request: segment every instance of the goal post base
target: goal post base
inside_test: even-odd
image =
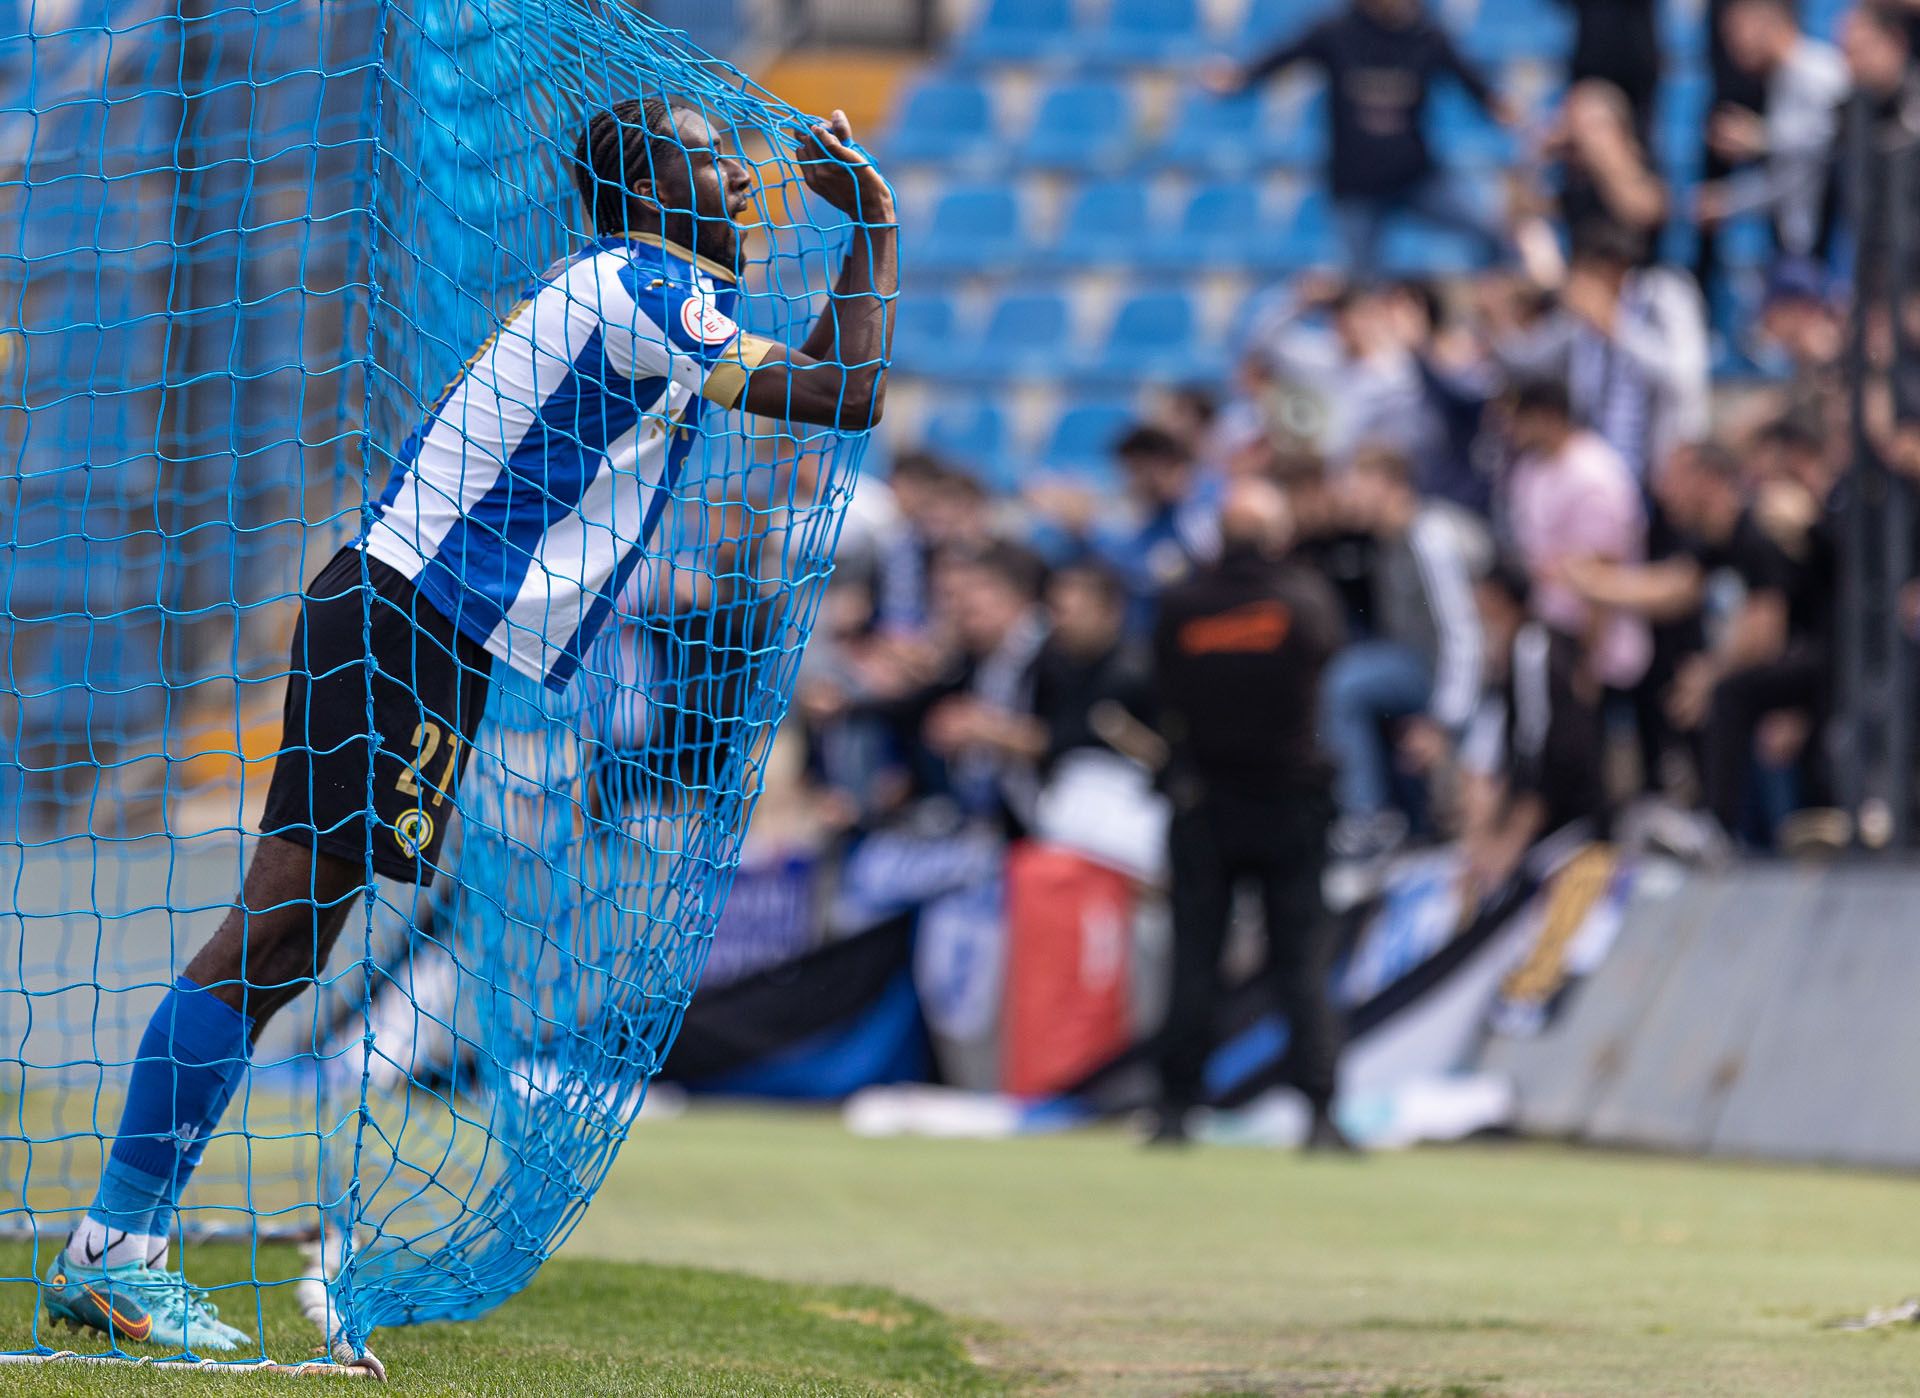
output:
[[[157,1359],[116,1355],[93,1355],[70,1351],[52,1351],[42,1354],[0,1354],[0,1365],[107,1365],[168,1371],[232,1374],[265,1374],[285,1377],[362,1379],[385,1382],[386,1369],[370,1351],[345,1364],[336,1358],[319,1358],[294,1365],[265,1359],[246,1361],[222,1361],[207,1359]]]

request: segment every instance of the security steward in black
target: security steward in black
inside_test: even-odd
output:
[[[1328,584],[1307,566],[1286,559],[1292,527],[1283,494],[1266,481],[1237,484],[1222,510],[1220,560],[1172,588],[1162,597],[1153,640],[1159,725],[1171,755],[1162,780],[1174,810],[1169,836],[1174,940],[1171,997],[1160,1053],[1161,1098],[1152,1140],[1163,1145],[1185,1142],[1190,1109],[1199,1104],[1221,989],[1219,968],[1237,885],[1253,880],[1261,895],[1268,938],[1266,972],[1289,1026],[1289,1064],[1314,1113],[1308,1149],[1353,1149],[1331,1118],[1340,1030],[1327,985],[1336,934],[1320,888],[1332,815],[1331,766],[1319,749],[1315,727],[1322,670],[1344,638],[1339,605]]]

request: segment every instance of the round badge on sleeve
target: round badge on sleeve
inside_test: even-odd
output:
[[[721,312],[705,296],[693,295],[683,301],[680,310],[680,317],[684,331],[697,342],[708,345],[721,345],[738,333],[738,328],[734,321]]]

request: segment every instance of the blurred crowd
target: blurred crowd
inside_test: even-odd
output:
[[[1913,59],[1920,4],[1864,0],[1845,17],[1837,47],[1802,33],[1790,0],[1714,0],[1712,53],[1718,100],[1703,138],[1711,177],[1681,211],[1647,149],[1660,82],[1652,3],[1582,3],[1566,98],[1536,140],[1542,177],[1505,192],[1458,188],[1419,134],[1428,84],[1449,71],[1504,121],[1518,120],[1414,0],[1353,0],[1285,48],[1210,75],[1226,91],[1299,64],[1319,65],[1329,82],[1330,177],[1353,267],[1271,288],[1252,316],[1231,383],[1171,386],[1112,448],[1118,492],[1070,478],[1028,478],[1014,498],[991,492],[980,464],[914,451],[861,488],[799,694],[813,781],[845,825],[985,820],[1014,835],[1035,831],[1064,786],[1089,793],[1087,757],[1128,763],[1166,793],[1183,741],[1165,719],[1177,655],[1155,631],[1167,590],[1222,566],[1238,546],[1222,529],[1249,491],[1272,491],[1267,557],[1309,567],[1335,600],[1340,637],[1309,699],[1335,805],[1334,855],[1370,859],[1420,839],[1461,838],[1477,877],[1496,883],[1541,836],[1638,810],[1693,853],[1830,838],[1827,735],[1833,712],[1837,521],[1855,451],[1847,361],[1853,295],[1867,308],[1863,435],[1898,470],[1920,459],[1896,405],[1888,198],[1915,185],[1888,172],[1920,125]],[[1774,247],[1758,312],[1742,342],[1767,372],[1716,385],[1707,298],[1721,223],[1754,211],[1767,215]],[[1485,243],[1485,270],[1444,284],[1381,279],[1371,263],[1382,218],[1403,207],[1471,231]],[[1660,259],[1674,217],[1696,221],[1695,266]],[[1841,142],[1852,120],[1869,124],[1863,155],[1847,156]]]

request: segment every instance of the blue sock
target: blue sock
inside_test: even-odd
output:
[[[129,1083],[125,1109],[90,1215],[110,1229],[141,1235],[162,1234],[171,1227],[174,1208],[248,1067],[252,1021],[182,975],[154,1014],[142,1038]]]

